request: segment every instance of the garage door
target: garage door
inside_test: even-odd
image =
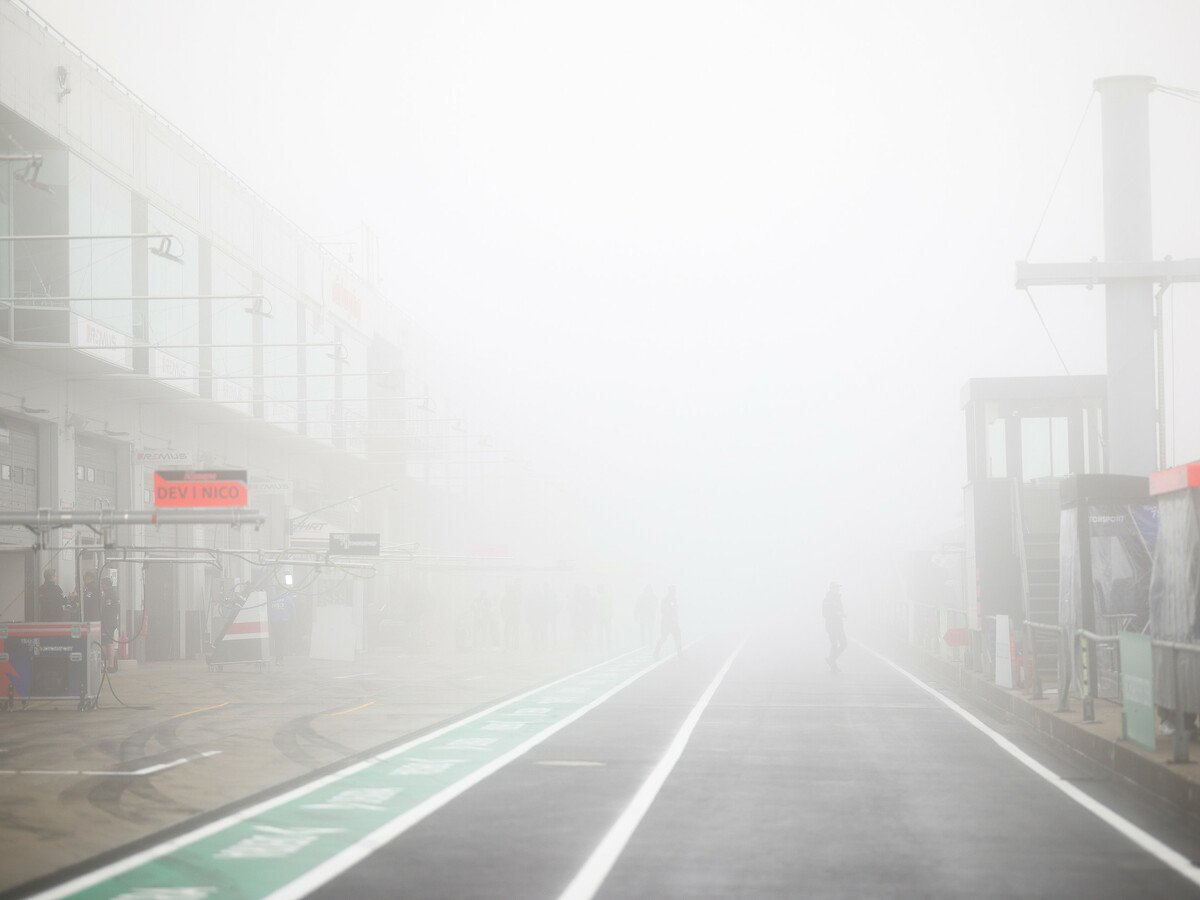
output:
[[[38,508],[37,433],[33,426],[20,420],[0,418],[0,510],[7,512],[30,512]],[[0,554],[0,621],[37,618],[32,602],[37,581],[37,559],[34,553],[10,553]],[[0,527],[0,543],[30,545],[33,536],[23,527]]]
[[[76,444],[75,461],[76,495],[75,508],[81,511],[117,507],[117,453],[115,444],[78,437]]]
[[[0,418],[0,510],[7,512],[27,512],[38,509],[37,435],[34,427],[19,420]],[[0,540],[9,543],[30,543],[30,535],[26,529],[2,528],[0,532]]]

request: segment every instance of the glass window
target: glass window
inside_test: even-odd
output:
[[[1066,417],[1021,418],[1022,462],[1023,479],[1028,481],[1038,478],[1066,476],[1069,469],[1067,422]]]
[[[222,349],[220,345],[250,345],[254,341],[253,314],[245,311],[253,306],[253,301],[240,299],[228,300],[215,300],[211,302],[212,331],[212,373],[221,380],[214,381],[213,397],[223,402],[249,403],[253,398],[254,352],[249,346],[239,346]],[[212,252],[212,294],[220,296],[250,295],[255,293],[251,271],[222,252],[214,248]],[[246,412],[251,412],[248,405],[241,409]]]
[[[147,185],[149,189],[180,210],[193,217],[199,216],[199,171],[197,166],[173,147],[168,145],[168,138],[161,138],[149,131],[146,136],[145,151]]]
[[[118,297],[127,299],[73,303],[74,310],[124,334],[132,333],[133,319],[132,288],[133,240],[126,238],[69,241],[70,294],[76,297]],[[126,234],[132,233],[132,193],[75,156],[71,156],[69,168],[70,181],[68,186],[70,233],[83,235]]]
[[[306,419],[313,424],[308,426],[308,434],[319,439],[330,439],[333,434],[333,427],[326,423],[335,418],[336,379],[332,377],[336,371],[336,364],[330,353],[336,348],[325,346],[315,346],[305,349],[306,375],[311,376],[306,378]],[[306,327],[306,342],[313,344],[326,344],[334,340],[334,329],[322,310],[309,307],[305,309]]]
[[[296,285],[299,273],[299,247],[294,234],[285,224],[269,213],[263,223],[262,234],[262,257],[264,269],[289,286]]]
[[[296,377],[299,348],[292,346],[269,346],[297,344],[297,329],[298,306],[295,300],[273,287],[265,286],[264,293],[270,316],[263,319],[263,376],[267,376],[263,381],[266,420],[283,423],[295,421],[298,417],[297,391],[298,385]]]
[[[341,370],[347,374],[338,379],[341,391],[340,396],[345,399],[341,406],[341,415],[347,425],[341,430],[350,437],[345,448],[357,452],[363,452],[367,449],[364,435],[369,429],[367,423],[369,405],[365,398],[369,395],[369,377],[359,374],[368,371],[369,352],[367,340],[343,327],[340,331],[341,347],[335,348],[342,358]],[[381,423],[377,430],[381,432],[396,432],[403,427],[402,422],[390,423]]]
[[[199,288],[199,241],[193,233],[154,207],[148,207],[148,233],[174,236],[169,245],[170,259],[159,251],[159,245],[151,238],[147,260],[148,294],[152,296],[196,296]],[[148,300],[148,341],[156,345],[190,345],[199,343],[198,301],[192,300]],[[199,349],[173,349],[165,352],[194,364],[199,360]]]
[[[38,168],[19,161],[7,167],[10,177],[11,230],[16,235],[56,235],[68,233],[68,168],[67,153],[58,151],[42,151],[42,161]],[[12,244],[12,294],[19,298],[35,298],[67,295],[70,289],[68,245],[75,242],[54,239],[43,241],[23,241]],[[25,152],[22,146],[8,148],[16,155]]]

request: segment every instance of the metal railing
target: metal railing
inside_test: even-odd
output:
[[[1086,677],[1081,685],[1082,713],[1084,722],[1095,722],[1095,701],[1099,694],[1099,648],[1113,647],[1112,661],[1120,699],[1121,669],[1119,634],[1101,634],[1078,628],[1072,633],[1063,625],[1055,625],[1025,620],[1027,647],[1032,659],[1033,673],[1029,688],[1032,699],[1040,699],[1044,696],[1040,676],[1037,671],[1036,656],[1032,651],[1035,634],[1054,634],[1059,644],[1058,667],[1058,712],[1070,711],[1069,694],[1076,656],[1084,662]],[[1200,645],[1151,638],[1152,653],[1166,652],[1169,661],[1163,668],[1167,674],[1173,721],[1172,763],[1190,763],[1185,709],[1181,694],[1180,660],[1183,653],[1200,654]],[[1125,737],[1124,712],[1122,714],[1122,732]],[[1156,664],[1151,671],[1157,672],[1159,668]]]

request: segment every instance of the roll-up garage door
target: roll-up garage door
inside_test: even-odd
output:
[[[24,512],[36,510],[38,506],[37,492],[38,474],[37,467],[38,451],[37,435],[33,426],[18,420],[0,418],[0,510],[7,512]],[[17,529],[20,534],[8,535],[14,529],[4,528],[4,542],[13,542],[13,537],[19,538],[15,542],[29,543],[29,532],[23,528]]]
[[[30,512],[38,509],[38,449],[37,432],[33,426],[20,420],[0,417],[0,512]],[[37,559],[34,553],[0,553],[0,620],[34,619],[38,616],[33,603],[37,580]],[[32,535],[23,527],[0,527],[0,543],[30,545]]]
[[[82,511],[117,507],[117,453],[115,444],[79,437],[76,442],[75,465],[76,491],[75,509]]]

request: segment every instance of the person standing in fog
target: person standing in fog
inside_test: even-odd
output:
[[[84,586],[80,594],[80,601],[83,611],[83,621],[90,622],[99,622],[100,618],[102,602],[102,594],[97,582],[96,570],[85,570],[83,578]]]
[[[670,585],[661,603],[660,637],[655,649],[654,657],[657,658],[662,647],[668,636],[673,637],[675,643],[677,656],[682,654],[682,645],[678,611],[678,604],[675,585]]]
[[[120,601],[110,576],[106,575],[101,581],[100,591],[101,597],[100,622],[101,628],[101,644],[106,672],[115,672],[117,668],[116,642],[120,619]]]
[[[838,672],[837,660],[848,644],[844,629],[845,612],[841,595],[841,587],[838,583],[834,582],[829,586],[823,602],[822,610],[825,621],[825,625],[830,644],[830,650],[827,662],[832,672]]]
[[[58,583],[58,572],[52,568],[47,568],[44,573],[44,583],[39,586],[37,594],[38,604],[38,614],[44,622],[55,622],[64,620],[64,607],[66,600],[64,593]]]

